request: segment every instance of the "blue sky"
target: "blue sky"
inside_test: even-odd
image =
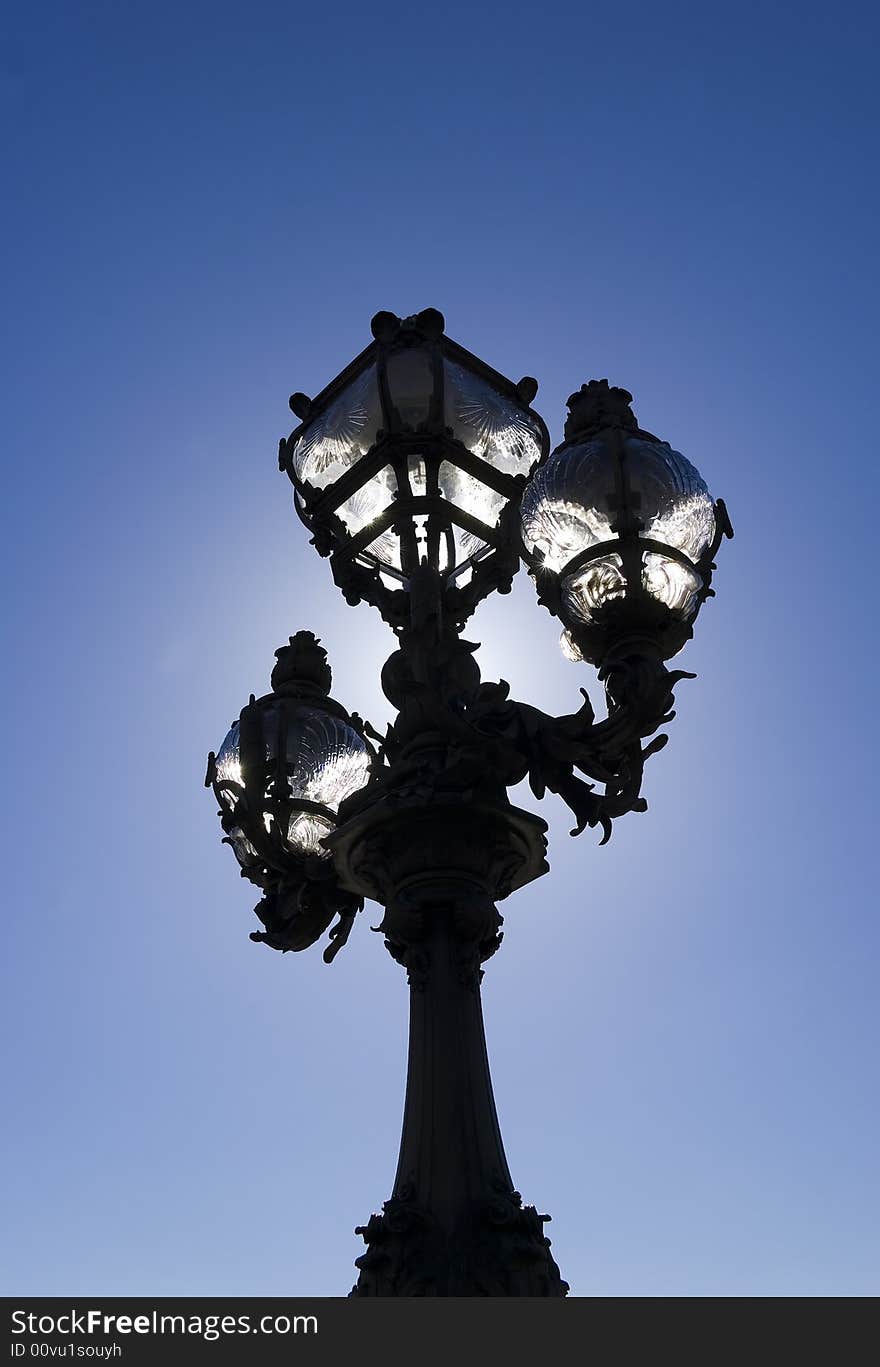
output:
[[[680,662],[700,677],[680,687],[669,747],[647,770],[648,813],[619,822],[610,846],[568,837],[568,812],[549,800],[551,874],[505,903],[506,938],[483,983],[490,1055],[511,1168],[525,1199],[552,1213],[553,1250],[575,1294],[876,1294],[878,1265],[876,841],[872,816],[876,455],[870,403],[876,367],[876,13],[866,5],[568,5],[539,6],[40,4],[9,11],[2,45],[6,426],[3,562],[7,667],[0,682],[6,724],[4,1033],[9,1107],[1,1144],[8,1183],[1,1287],[7,1294],[341,1294],[362,1243],[351,1232],[391,1193],[405,1078],[406,984],[364,916],[334,966],[249,944],[252,899],[219,835],[203,763],[251,691],[264,691],[275,647],[303,626],[329,647],[338,699],[381,726],[389,716],[377,679],[393,638],[371,608],[347,609],[295,517],[275,456],[293,389],[314,393],[365,344],[375,310],[443,309],[450,335],[506,373],[539,377],[538,407],[559,441],[567,394],[594,375],[630,388],[641,422],[682,450],[729,505],[737,536],[722,548],[716,589]],[[557,629],[521,575],[513,595],[482,606],[467,634],[482,643],[483,673],[544,708],[568,713],[595,676],[560,657]]]

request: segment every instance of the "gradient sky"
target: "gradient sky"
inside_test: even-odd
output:
[[[505,903],[506,943],[485,974],[484,999],[498,1106],[514,1178],[525,1199],[552,1213],[553,1250],[575,1294],[868,1294],[879,1290],[877,942],[874,784],[877,453],[870,408],[877,369],[876,7],[867,5],[513,4],[41,4],[9,7],[3,47],[6,456],[2,548],[7,662],[1,681],[6,739],[3,1014],[6,1092],[2,1290],[8,1294],[345,1294],[362,1244],[352,1232],[391,1193],[402,1109],[408,1004],[404,975],[383,950],[370,904],[334,966],[251,944],[253,890],[239,879],[202,783],[205,760],[251,691],[264,692],[275,647],[306,626],[329,647],[338,700],[384,726],[378,671],[394,640],[373,609],[346,607],[297,520],[275,457],[293,389],[314,393],[366,344],[374,311],[444,310],[450,335],[507,374],[539,377],[538,407],[559,441],[567,394],[594,375],[631,388],[642,424],[684,451],[729,505],[737,536],[720,553],[716,590],[680,663],[700,676],[680,687],[669,747],[646,770],[649,813],[620,820],[606,849],[549,800],[551,874]],[[557,629],[521,574],[513,595],[484,604],[469,627],[485,673],[546,710],[572,711],[594,672],[562,660]]]

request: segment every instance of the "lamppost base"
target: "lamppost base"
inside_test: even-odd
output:
[[[372,1215],[367,1225],[357,1229],[369,1247],[356,1261],[360,1274],[350,1296],[505,1297],[564,1297],[569,1292],[550,1251],[550,1243],[542,1228],[551,1217],[539,1214],[534,1206],[523,1206],[518,1192],[500,1190],[496,1199],[485,1202],[448,1237],[425,1210],[401,1197],[386,1202],[381,1215]]]

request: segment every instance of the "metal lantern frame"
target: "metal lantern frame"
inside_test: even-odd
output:
[[[444,609],[460,626],[492,590],[508,591],[520,561],[516,520],[521,493],[532,471],[547,458],[551,442],[543,418],[529,406],[537,391],[537,382],[528,376],[515,383],[446,336],[444,315],[432,308],[405,319],[384,311],[372,318],[374,341],[312,400],[300,393],[291,396],[290,407],[303,421],[279,446],[279,465],[294,485],[296,511],[313,535],[313,543],[321,555],[329,555],[334,579],[349,603],[371,602],[393,628],[404,628],[410,620],[409,583],[424,562],[439,576]],[[445,421],[445,360],[455,364],[488,385],[523,413],[535,429],[541,453],[527,472],[511,474],[497,468],[456,439]],[[375,364],[382,418],[375,443],[333,483],[320,490],[297,477],[293,455],[298,440],[341,394]],[[403,351],[418,349],[428,358],[432,386],[425,419],[415,430],[404,422],[396,406],[388,372],[390,360]],[[507,500],[497,522],[492,526],[453,503],[440,489],[440,467],[446,461]],[[339,515],[339,508],[390,465],[398,488],[388,507],[359,532],[350,532]],[[370,554],[369,545],[389,529],[399,535],[401,569],[386,564]],[[478,538],[486,546],[455,565],[453,526]],[[409,467],[412,456],[424,462],[425,494],[414,492]],[[425,519],[425,543],[419,543],[416,519]],[[448,569],[442,569],[441,547],[445,544]]]
[[[615,537],[592,544],[574,555],[562,568],[549,570],[542,555],[527,547],[520,528],[520,553],[535,582],[540,603],[561,620],[585,661],[600,666],[620,642],[635,636],[652,638],[662,659],[673,657],[693,635],[693,625],[705,599],[715,594],[711,584],[716,555],[724,537],[733,538],[733,530],[723,498],[713,502],[714,530],[712,539],[697,561],[675,546],[643,534],[643,524],[636,511],[631,484],[627,437],[662,446],[662,439],[640,427],[629,406],[633,398],[629,392],[602,380],[586,383],[567,400],[570,413],[565,429],[565,439],[537,468],[590,442],[605,443],[614,461],[616,516],[610,527]],[[561,586],[590,563],[613,555],[619,556],[626,591],[591,610],[592,622],[578,620],[566,608]],[[642,583],[646,554],[657,553],[682,565],[698,578],[694,609],[690,614],[661,602]]]

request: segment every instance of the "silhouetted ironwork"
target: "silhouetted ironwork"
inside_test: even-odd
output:
[[[382,689],[397,713],[383,736],[333,700],[327,656],[311,633],[299,632],[277,654],[271,693],[246,705],[208,769],[226,835],[246,877],[264,892],[256,911],[265,928],[251,936],[279,950],[304,950],[332,926],[326,961],[344,944],[366,897],[381,905],[385,946],[406,971],[411,997],[408,1077],[401,1151],[391,1197],[364,1227],[356,1295],[566,1295],[543,1225],[550,1218],[523,1204],[508,1171],[492,1094],[480,1001],[481,965],[500,947],[502,919],[496,904],[547,871],[545,821],[510,804],[507,790],[527,778],[535,797],[557,792],[575,815],[574,835],[597,826],[607,842],[614,818],[647,808],[641,790],[645,760],[665,745],[675,686],[690,675],[665,664],[687,640],[710,585],[718,545],[732,531],[723,502],[712,504],[697,472],[677,453],[637,426],[628,392],[594,380],[571,397],[564,443],[550,456],[546,427],[529,405],[538,388],[532,379],[513,384],[445,337],[442,314],[430,309],[408,320],[377,314],[373,343],[314,400],[291,397],[301,424],[281,445],[280,464],[294,482],[296,506],[349,602],[372,602],[395,631],[398,646],[382,670]],[[473,644],[461,638],[463,622],[488,592],[508,589],[521,556],[536,579],[540,601],[563,621],[567,654],[596,664],[606,692],[607,716],[597,722],[584,689],[578,710],[558,718],[511,698],[507,682],[482,682]]]

